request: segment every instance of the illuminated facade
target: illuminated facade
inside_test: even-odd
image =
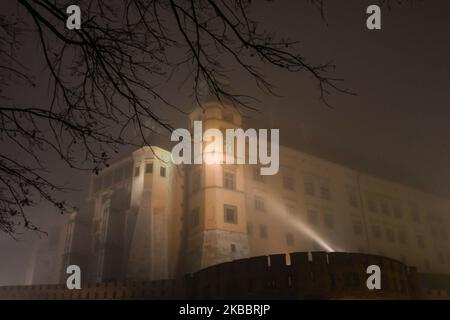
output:
[[[82,237],[89,245],[71,245],[71,255],[82,252],[77,258],[66,259],[66,263],[83,264],[89,271],[89,280],[101,281],[116,279],[150,280],[171,278],[223,262],[247,257],[299,251],[336,251],[369,253],[386,256],[417,267],[419,272],[450,274],[450,201],[395,183],[359,172],[286,147],[280,147],[280,171],[274,176],[261,176],[257,165],[227,164],[174,165],[170,160],[170,152],[157,147],[146,147],[136,151],[129,157],[115,163],[93,178],[87,207],[78,214],[84,218],[82,225],[89,231]],[[190,114],[191,128],[194,120],[203,120],[203,130],[210,128],[238,128],[243,126],[241,114],[233,108],[224,107],[215,103],[210,103]]]

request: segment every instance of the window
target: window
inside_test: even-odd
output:
[[[381,210],[381,213],[387,216],[391,215],[390,214],[389,206],[387,202],[383,201],[383,203],[382,201],[380,206]]]
[[[324,221],[324,225],[329,228],[332,229],[334,228],[334,217],[331,211],[329,210],[325,210],[323,214]]]
[[[406,239],[406,235],[403,231],[399,231],[398,233],[398,237],[400,244],[405,245],[406,245],[407,241]]]
[[[372,233],[374,238],[379,239],[381,238],[381,230],[379,226],[377,225],[372,225]]]
[[[287,190],[294,190],[294,180],[292,176],[285,176],[287,175],[283,176],[283,188]]]
[[[319,224],[318,223],[317,212],[315,209],[308,209],[307,212],[307,218],[310,224],[315,225]]]
[[[419,247],[419,248],[424,249],[426,246],[424,237],[421,235],[417,235],[416,240],[417,238],[417,243]]]
[[[431,227],[430,229],[432,238],[437,238],[438,233],[437,232],[436,228],[432,226]]]
[[[140,174],[140,167],[135,167],[134,174],[135,177],[138,177]]]
[[[230,251],[232,252],[236,252],[236,245],[234,244],[230,244]]]
[[[372,213],[377,213],[378,211],[378,209],[376,201],[373,199],[369,199],[368,202],[368,211]]]
[[[322,199],[326,200],[330,200],[331,198],[331,191],[329,186],[325,185],[322,184],[320,187],[320,195]]]
[[[259,196],[255,196],[255,209],[259,211],[263,212],[267,211],[265,209],[265,203],[263,198]]]
[[[253,225],[251,223],[247,223],[247,232],[249,236],[250,234],[250,237],[253,233]]]
[[[191,215],[191,226],[194,227],[198,226],[200,222],[200,219],[199,208],[196,208],[192,210]]]
[[[152,174],[153,172],[153,163],[146,163],[145,169],[145,173],[148,174]]]
[[[160,176],[162,177],[166,177],[166,168],[162,166],[160,168]]]
[[[230,171],[224,171],[224,188],[234,190],[235,188],[235,173]]]
[[[359,221],[353,221],[353,230],[354,234],[359,236],[363,234],[363,232],[362,223]]]
[[[236,206],[228,205],[224,205],[224,220],[226,223],[237,224],[238,222],[237,212],[237,208]]]
[[[264,182],[264,179],[262,174],[261,176],[260,167],[254,167],[253,170],[253,179],[256,181],[260,182]]]
[[[401,219],[403,217],[403,213],[402,208],[398,205],[394,205],[393,210],[395,219],[396,218]]]
[[[353,208],[358,208],[359,206],[359,204],[356,193],[353,192],[349,192],[349,196],[348,201],[349,199],[349,205]]]
[[[268,238],[268,233],[267,226],[265,225],[259,225],[259,234],[261,238],[266,239]]]
[[[419,224],[421,223],[421,219],[420,214],[418,210],[414,208],[414,210],[413,208],[411,212],[412,218],[412,219],[415,223]]]
[[[287,204],[286,206],[286,210],[287,214],[294,215],[296,214],[296,206],[293,204]]]
[[[304,190],[305,194],[312,196],[316,195],[315,194],[315,190],[314,183],[311,181],[304,181]]]
[[[201,184],[201,174],[200,170],[195,170],[192,175],[192,180],[191,185],[192,193],[193,193],[197,192],[200,188]]]
[[[289,246],[293,246],[294,244],[294,237],[292,233],[286,233],[286,244]]]
[[[387,240],[390,242],[395,242],[395,236],[393,230],[389,228],[386,228],[385,231]]]

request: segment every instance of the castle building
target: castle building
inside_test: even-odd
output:
[[[450,200],[430,194],[318,158],[291,148],[280,146],[280,171],[274,175],[260,176],[260,166],[243,164],[210,164],[174,165],[170,151],[155,146],[141,148],[92,177],[86,206],[72,218],[64,264],[79,264],[87,276],[86,281],[104,282],[110,280],[154,280],[175,278],[220,263],[249,257],[303,251],[353,252],[374,254],[396,259],[425,273],[450,274]],[[201,120],[204,129],[243,128],[242,115],[234,108],[210,102],[191,112],[189,129],[193,130],[193,121]]]

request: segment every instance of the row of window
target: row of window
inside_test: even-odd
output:
[[[153,174],[153,162],[151,162],[145,164],[145,174]],[[139,177],[140,176],[141,168],[140,166],[136,166],[134,170],[134,175],[135,177]],[[160,176],[162,177],[166,177],[166,167],[162,166],[160,168]]]

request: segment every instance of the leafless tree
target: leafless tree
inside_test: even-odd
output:
[[[0,140],[2,145],[13,146],[20,154],[2,151],[0,155],[0,230],[13,235],[18,225],[37,230],[26,215],[26,209],[42,200],[48,201],[64,213],[68,205],[54,196],[61,186],[46,178],[48,170],[40,155],[51,152],[59,156],[69,167],[97,172],[107,165],[111,157],[123,145],[133,143],[126,135],[127,130],[133,129],[140,133],[142,144],[148,144],[146,132],[155,129],[149,124],[148,119],[170,132],[172,125],[157,114],[161,108],[171,108],[179,112],[186,112],[161,93],[161,84],[181,81],[191,84],[193,97],[199,100],[200,83],[205,84],[210,92],[220,100],[225,99],[238,108],[253,108],[250,97],[230,89],[224,83],[230,62],[252,77],[259,88],[268,93],[274,93],[272,85],[261,72],[261,65],[269,64],[287,71],[309,73],[317,84],[319,98],[327,105],[327,95],[332,91],[348,93],[330,73],[333,67],[331,63],[312,65],[303,57],[298,43],[289,39],[275,37],[260,23],[252,18],[252,6],[256,6],[257,1],[243,0],[88,0],[76,1],[82,11],[82,27],[78,30],[69,30],[65,27],[68,16],[66,12],[67,1],[49,0],[18,0],[13,3],[15,15],[0,15]],[[26,62],[16,58],[22,42],[26,37],[34,37],[40,40],[40,50],[48,75],[48,86],[51,92],[48,104],[20,105],[15,98],[8,95],[7,87],[13,84],[36,86],[35,77],[27,68]],[[307,0],[314,6],[324,15],[324,0]]]

